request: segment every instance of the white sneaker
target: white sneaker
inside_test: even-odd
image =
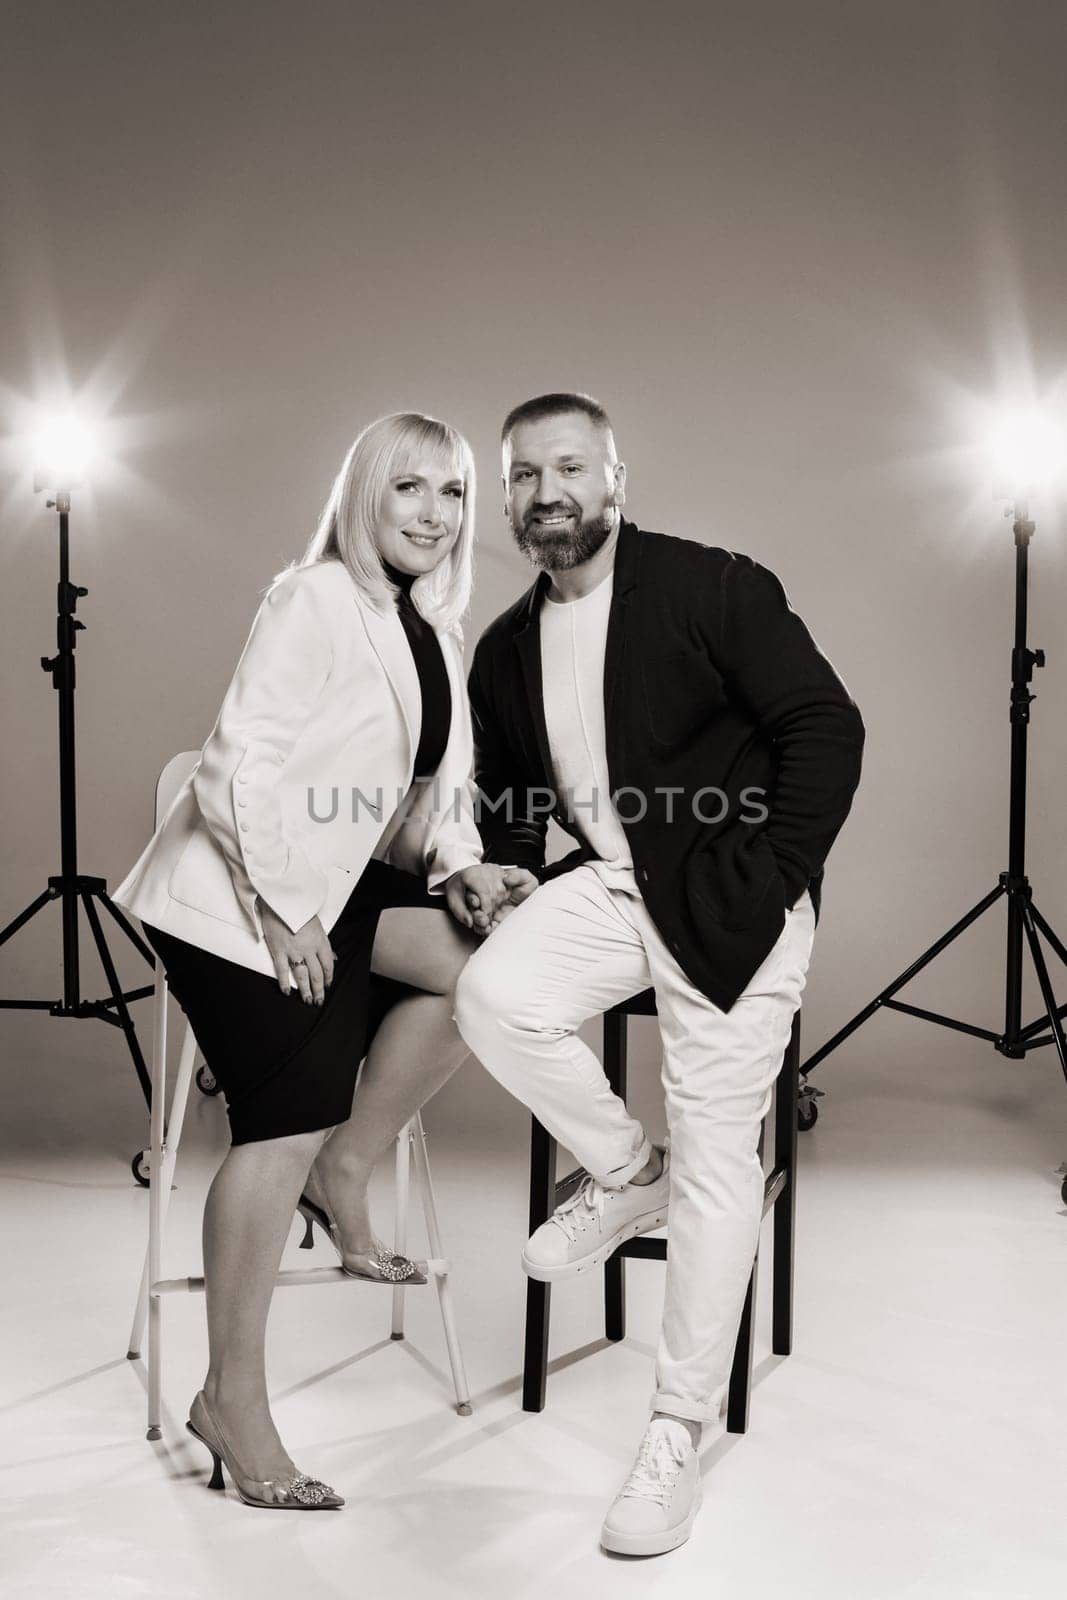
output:
[[[697,1452],[683,1423],[667,1418],[652,1419],[642,1440],[632,1472],[608,1512],[601,1533],[601,1545],[606,1550],[627,1555],[642,1556],[663,1554],[686,1542],[702,1502],[702,1488]]]
[[[649,1232],[667,1223],[669,1192],[669,1150],[664,1150],[662,1174],[650,1183],[642,1185],[629,1183],[617,1188],[607,1187],[588,1174],[572,1196],[556,1208],[552,1216],[533,1233],[522,1252],[522,1264],[528,1276],[547,1283],[574,1276],[601,1264],[625,1239]]]

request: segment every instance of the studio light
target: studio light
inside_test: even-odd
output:
[[[1008,495],[1031,494],[1036,490],[1046,488],[1062,476],[1067,449],[1067,427],[1046,410],[1034,406],[1001,412],[990,424],[984,446],[993,470],[994,482]]]
[[[97,430],[83,418],[73,412],[54,414],[42,421],[33,438],[32,453],[35,491],[67,492],[83,483],[87,472],[99,455],[99,438]]]
[[[60,872],[49,877],[43,891],[0,932],[2,946],[49,904],[56,901],[61,912],[63,996],[37,999],[0,999],[0,1009],[42,1010],[55,1017],[99,1019],[122,1030],[146,1100],[150,1100],[150,1081],[129,1008],[130,1002],[153,994],[153,986],[124,991],[111,954],[98,908],[102,908],[152,966],[154,955],[107,893],[106,879],[82,874],[78,862],[75,738],[75,646],[85,625],[76,615],[78,601],[89,592],[71,581],[69,566],[69,532],[72,489],[84,482],[91,468],[103,459],[100,430],[74,411],[59,411],[41,420],[27,435],[37,490],[50,494],[46,505],[57,512],[59,568],[57,591],[56,654],[40,658],[40,666],[49,674],[58,697],[60,821]],[[106,999],[88,1000],[82,996],[79,927],[82,916],[88,925],[110,991]],[[135,1177],[146,1182],[138,1169],[140,1151],[133,1159]]]
[[[984,453],[990,464],[996,494],[1012,502],[1053,486],[1064,477],[1064,468],[1067,463],[1067,420],[1040,406],[1020,406],[998,412],[991,419],[982,442]]]
[[[1051,492],[1062,485],[1067,447],[1067,420],[1052,407],[1029,406],[986,411],[987,424],[978,446],[986,467],[992,469],[997,495],[1007,500],[1015,547],[1013,638],[1010,655],[1009,736],[1009,799],[1007,868],[983,897],[801,1066],[800,1127],[812,1126],[817,1116],[816,1091],[807,1083],[808,1074],[879,1009],[891,1009],[990,1043],[1005,1059],[1020,1060],[1032,1049],[1052,1044],[1067,1079],[1067,1005],[1058,1003],[1049,969],[1049,955],[1067,966],[1067,946],[1038,908],[1026,867],[1027,743],[1034,694],[1033,675],[1045,666],[1045,651],[1028,645],[1028,550],[1037,527],[1029,512],[1029,496],[1038,491]],[[993,906],[1003,902],[1007,912],[1003,994],[1003,1027],[995,1030],[904,1002],[896,995]],[[1024,956],[1028,954],[1044,1008],[1029,1022],[1023,1020]],[[1067,1177],[1061,1195],[1067,1204]]]

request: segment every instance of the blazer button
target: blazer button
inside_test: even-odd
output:
[[[243,808],[247,807],[247,800],[242,797],[237,802],[239,807]]]
[[[638,870],[638,876],[641,881],[645,883],[649,882],[649,872],[646,866],[641,866]]]
[[[239,825],[241,831],[246,832],[250,831],[250,824],[246,821],[241,821]]]
[[[248,779],[247,774],[243,772],[237,773],[237,782],[242,785],[247,783]]]

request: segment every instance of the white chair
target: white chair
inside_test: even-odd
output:
[[[148,1440],[162,1438],[161,1297],[167,1293],[204,1291],[203,1276],[162,1277],[162,1263],[167,1215],[187,1103],[199,1052],[191,1025],[186,1023],[169,1117],[165,1124],[168,987],[165,972],[157,961],[153,1021],[150,1146],[141,1159],[149,1180],[149,1223],[148,1242],[127,1353],[130,1360],[139,1359],[146,1323],[148,1332]],[[470,1395],[457,1333],[448,1279],[449,1263],[444,1254],[422,1120],[418,1114],[401,1131],[396,1144],[394,1251],[406,1254],[412,1158],[424,1212],[430,1255],[427,1266],[436,1283],[458,1414],[471,1415]],[[174,757],[162,770],[156,787],[155,824],[162,818],[199,758],[199,752],[185,752]],[[338,1267],[280,1271],[275,1282],[279,1286],[358,1282]],[[391,1338],[404,1339],[405,1284],[393,1286]],[[201,1082],[212,1083],[204,1068]]]

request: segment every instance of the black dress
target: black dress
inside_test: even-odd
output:
[[[283,995],[275,978],[241,966],[145,924],[145,933],[166,968],[169,986],[191,1022],[202,1053],[225,1095],[234,1145],[326,1129],[349,1119],[359,1063],[386,1011],[411,987],[370,973],[370,960],[380,912],[393,906],[445,910],[443,899],[428,894],[424,879],[373,859],[362,874],[328,936],[336,957],[334,979],[322,1007],[304,1004],[295,988]],[[421,776],[434,773],[445,750],[452,714],[449,681],[439,641],[410,601],[411,578],[387,566],[388,575],[401,589],[398,608],[418,674],[422,708],[415,772]]]

